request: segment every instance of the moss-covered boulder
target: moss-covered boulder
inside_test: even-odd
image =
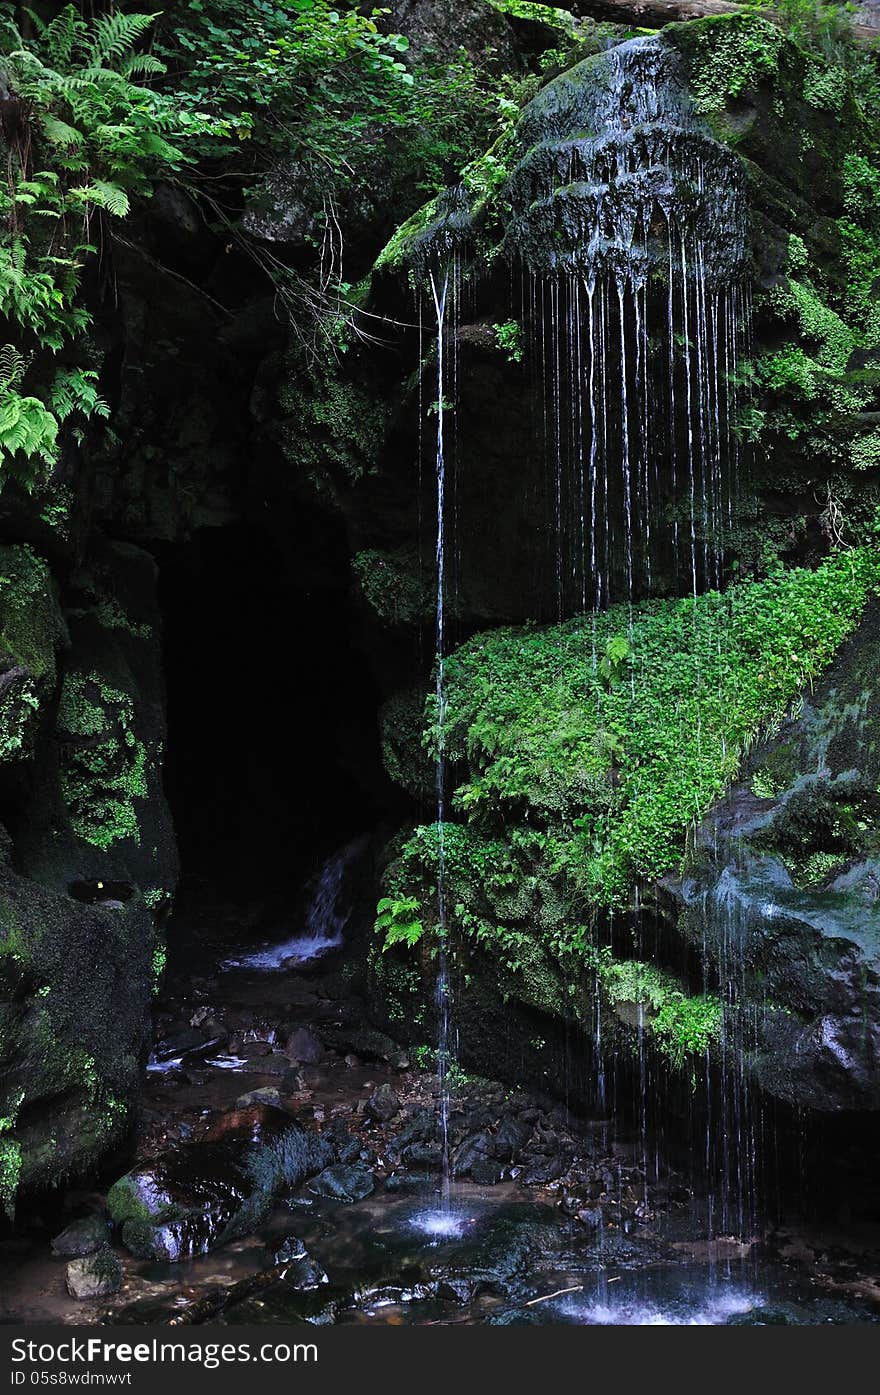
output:
[[[0,837],[0,1013],[2,1202],[11,1211],[18,1191],[50,1184],[91,1167],[126,1130],[147,1035],[150,999],[163,958],[160,924],[171,903],[177,872],[174,836],[161,785],[164,709],[154,562],[129,545],[98,545],[65,587],[63,613],[46,563],[24,549],[5,549],[6,595],[0,585],[3,644],[11,659],[4,721],[9,751],[5,809],[8,826]]]
[[[378,925],[385,947],[374,952],[373,975],[389,1016],[411,1021],[421,985],[429,982],[437,929],[437,874],[442,862],[447,929],[465,974],[495,981],[498,993],[547,1018],[600,1028],[604,1045],[648,1043],[672,1069],[688,1074],[698,1061],[721,1058],[755,1004],[741,1001],[723,960],[727,937],[715,943],[698,916],[687,931],[668,923],[667,896],[656,893],[659,881],[682,866],[694,823],[737,777],[745,756],[762,734],[800,706],[806,686],[826,670],[880,585],[880,563],[875,549],[839,554],[815,571],[800,569],[689,600],[620,608],[547,629],[501,630],[478,635],[448,658],[445,747],[450,763],[450,807],[458,821],[422,826],[392,846]],[[839,976],[856,983],[845,954],[838,964],[827,949],[815,961],[819,997],[836,993]],[[795,1010],[783,980],[787,961],[800,962],[808,951],[794,936],[779,955],[779,987],[766,1017]],[[755,1072],[767,1089],[790,1099],[794,1086],[784,1088],[756,1065]],[[813,1077],[814,1103],[834,1108],[834,1097]],[[842,705],[845,712],[862,712],[854,692]],[[848,907],[858,919],[861,890]],[[837,662],[847,671],[847,649]]]
[[[670,885],[681,912],[678,930],[709,957],[741,1022],[739,1039],[752,1076],[766,1091],[802,1106],[831,1111],[880,1108],[880,638],[880,609],[872,602],[858,631],[845,643],[832,667],[786,723],[748,759],[742,778],[705,818],[689,852],[684,876]]]

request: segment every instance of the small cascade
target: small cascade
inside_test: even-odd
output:
[[[304,927],[280,943],[268,945],[249,955],[225,961],[223,967],[278,971],[310,963],[342,944],[344,932],[353,911],[347,875],[353,862],[364,852],[367,840],[363,835],[334,853],[324,864],[316,880],[306,914]]]
[[[557,614],[562,615],[661,592],[695,592],[721,585],[728,535],[735,516],[740,469],[736,430],[738,385],[750,312],[746,276],[746,204],[739,160],[694,116],[677,52],[659,37],[629,40],[591,62],[578,81],[564,74],[527,107],[517,132],[517,146],[525,152],[506,185],[511,211],[504,237],[504,248],[526,266],[522,304],[545,406],[537,430],[547,457],[548,532],[555,541],[554,576]]]

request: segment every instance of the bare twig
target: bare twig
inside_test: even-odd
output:
[[[557,1297],[574,1292],[583,1290],[584,1285],[582,1284],[572,1286],[560,1289],[549,1294],[538,1297],[527,1301],[523,1306],[533,1306],[550,1300]]]

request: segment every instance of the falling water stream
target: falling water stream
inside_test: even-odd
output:
[[[723,585],[730,534],[737,515],[741,468],[737,428],[741,367],[747,349],[750,307],[746,261],[746,201],[742,169],[735,154],[715,140],[692,106],[680,58],[668,41],[652,36],[626,41],[596,58],[582,80],[555,93],[553,83],[526,109],[516,131],[520,158],[507,181],[504,248],[522,270],[522,314],[542,400],[534,428],[546,461],[549,538],[553,562],[546,579],[559,617],[629,602],[657,594],[693,594]],[[425,272],[436,322],[436,717],[438,1110],[442,1157],[441,1204],[436,1233],[451,1223],[449,1133],[450,996],[444,826],[447,810],[445,729],[448,512],[445,429],[448,319],[459,279],[454,236],[461,200],[449,190],[449,230],[436,244],[432,269]],[[722,1175],[721,1220],[742,1233],[754,1203],[754,1142],[740,1081],[741,1061],[723,1092],[721,1128],[734,1130],[735,1142],[707,1140],[707,1159]],[[643,1160],[647,1176],[647,1094],[656,1087],[641,1030],[638,1053]],[[735,961],[724,955],[722,995],[732,1012],[737,992]],[[605,1081],[600,1068],[598,1094],[604,1101]]]
[[[445,743],[446,697],[445,664],[446,522],[446,474],[444,428],[445,403],[444,396],[445,382],[444,341],[449,275],[447,270],[440,279],[431,276],[431,288],[436,317],[437,341],[436,345],[437,385],[436,413],[437,423],[436,456],[436,624],[435,689],[437,745],[436,752],[437,862],[438,964],[436,991],[438,1026],[437,1062],[441,1145],[441,1204],[443,1211],[448,1211],[450,1202],[449,1117],[449,1003],[450,991],[448,967],[446,884],[444,829],[446,810],[446,766]]]
[[[548,461],[548,534],[555,539],[554,579],[559,616],[671,590],[692,592],[720,585],[739,486],[738,385],[750,316],[746,261],[746,203],[742,171],[735,155],[717,142],[693,111],[676,52],[658,37],[625,41],[594,62],[593,75],[570,94],[534,103],[523,118],[517,144],[525,153],[508,181],[511,209],[504,246],[523,261],[530,276],[523,305],[544,398],[540,432]]]

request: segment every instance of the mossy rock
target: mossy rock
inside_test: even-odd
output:
[[[48,564],[27,546],[0,546],[0,763],[25,759],[31,754],[42,712],[55,687],[57,649],[67,641],[67,630],[59,605],[56,588]]]
[[[30,663],[42,709],[28,749],[27,779],[15,786],[15,844],[0,831],[0,1062],[3,1068],[2,1120],[3,1201],[11,1211],[18,1191],[52,1184],[90,1169],[126,1132],[146,1041],[158,950],[157,922],[167,910],[178,875],[173,830],[161,786],[164,710],[154,563],[145,553],[124,545],[97,545],[67,586],[68,611],[63,620],[47,568],[30,554],[15,557],[33,583],[23,589],[32,600],[7,612],[5,641]],[[71,638],[56,672],[54,642]],[[29,614],[39,641],[27,642]]]
[[[771,1093],[800,1106],[830,1112],[880,1108],[877,1068],[880,1048],[880,731],[880,612],[875,602],[814,691],[805,695],[801,708],[750,755],[741,779],[709,812],[695,839],[682,880],[671,884],[681,908],[679,931],[734,976],[739,1007],[750,1026],[743,1041],[752,1078]]]

